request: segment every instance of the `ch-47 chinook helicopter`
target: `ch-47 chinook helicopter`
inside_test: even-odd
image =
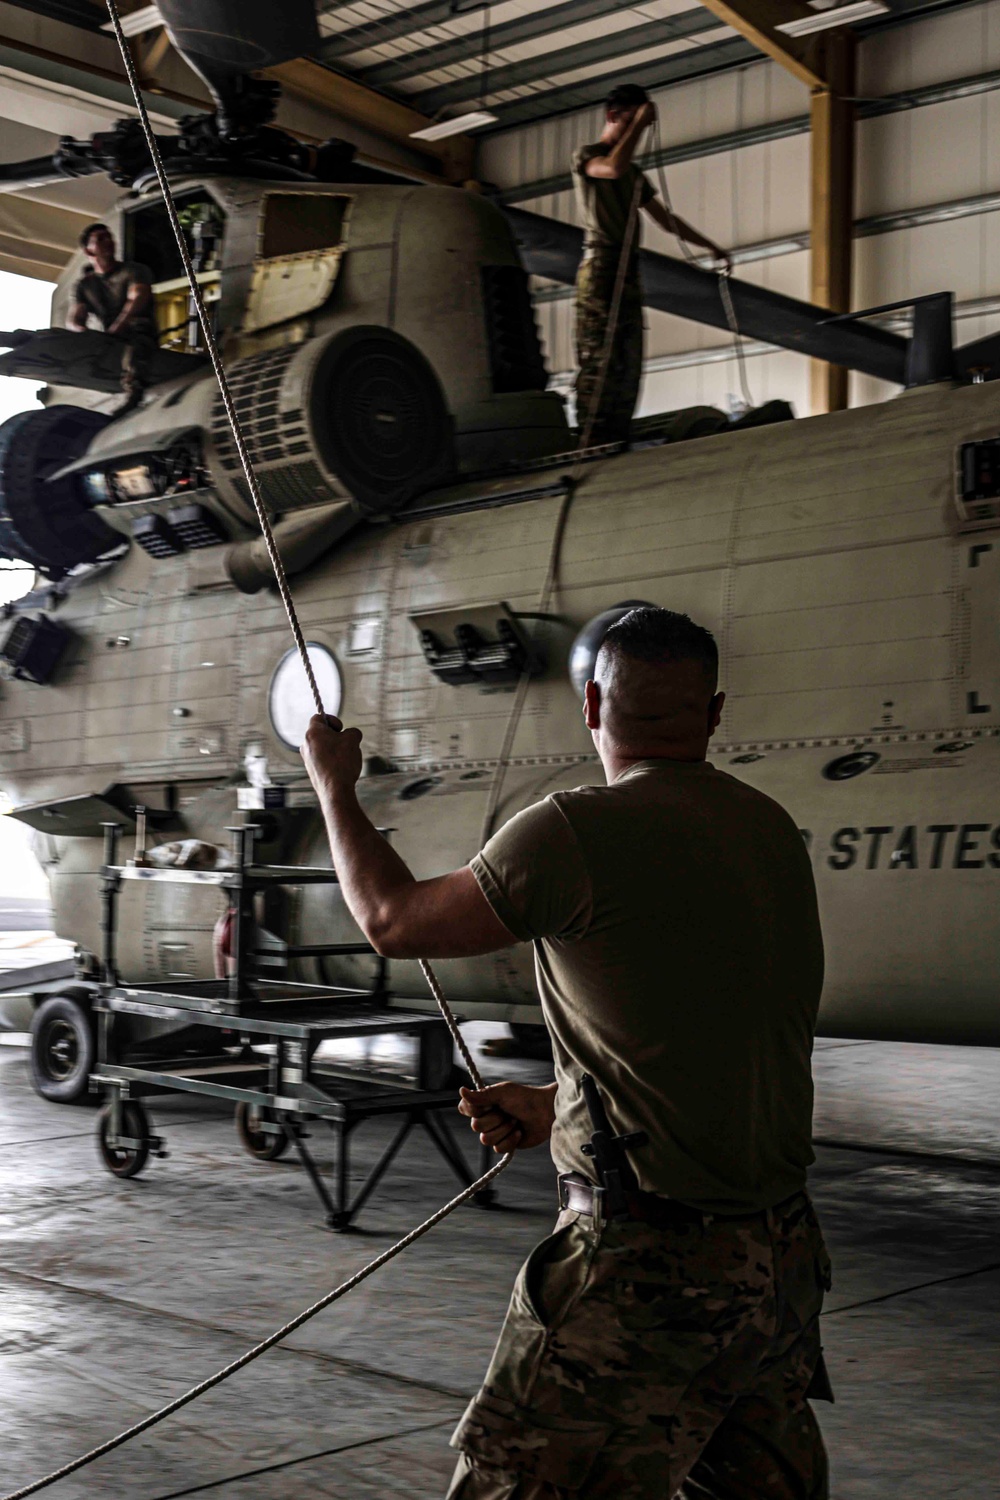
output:
[[[548,383],[529,298],[527,272],[572,280],[580,233],[456,188],[419,186],[355,164],[337,142],[313,154],[269,125],[273,92],[238,71],[308,50],[312,4],[281,6],[282,36],[266,35],[277,8],[216,1],[221,63],[185,30],[188,0],[160,0],[179,46],[211,85],[219,107],[163,143],[168,169],[328,706],[365,731],[364,804],[421,877],[457,866],[475,852],[516,683],[531,674],[496,816],[601,774],[580,717],[580,692],[608,623],[631,600],[683,609],[718,634],[729,701],[711,758],[788,806],[813,852],[830,958],[820,1026],[827,1034],[998,1044],[1000,914],[1000,400],[1000,339],[952,350],[950,293],[916,303],[910,339],[735,281],[732,293],[742,332],[905,385],[890,402],[796,422],[779,402],[735,425],[705,407],[636,423],[631,450],[597,449],[578,468],[553,608],[540,618],[536,603],[578,441]],[[141,804],[161,842],[189,838],[224,846],[248,759],[284,790],[285,806],[260,814],[269,859],[322,864],[326,843],[296,748],[310,708],[210,367],[204,359],[162,202],[133,121],[107,136],[63,144],[53,162],[6,165],[7,181],[104,169],[129,188],[112,224],[125,256],[150,265],[162,346],[145,406],[116,421],[101,411],[118,382],[119,347],[104,335],[61,332],[80,259],[71,262],[53,295],[53,330],[9,336],[0,371],[49,381],[47,405],[0,426],[0,550],[38,568],[36,588],[8,610],[0,716],[0,780],[22,820],[37,830],[59,933],[78,944],[78,978],[64,993],[58,1031],[36,1028],[36,1078],[48,1097],[71,1099],[86,1088],[104,821],[130,828]],[[124,893],[119,958],[126,976],[152,981],[211,973],[216,907],[203,887],[147,882]],[[538,1024],[530,952],[442,964],[447,993],[465,1014]],[[327,887],[280,893],[263,914],[275,948],[350,939],[357,929]],[[715,277],[667,256],[643,254],[647,303],[724,327]],[[365,958],[295,960],[304,977],[357,983]],[[394,963],[395,996],[424,993],[415,965]]]

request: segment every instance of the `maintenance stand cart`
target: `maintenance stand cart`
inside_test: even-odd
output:
[[[232,829],[234,869],[200,870],[117,863],[120,825],[106,823],[102,888],[103,978],[99,998],[98,1065],[90,1084],[104,1091],[106,1100],[98,1122],[99,1149],[107,1169],[122,1179],[139,1173],[151,1154],[167,1156],[142,1100],[152,1095],[180,1092],[234,1101],[238,1134],[245,1149],[259,1161],[274,1161],[293,1144],[325,1209],[327,1224],[339,1231],[349,1227],[416,1125],[420,1125],[464,1187],[474,1180],[441,1112],[455,1109],[453,1044],[445,1023],[435,1015],[389,1008],[385,962],[368,943],[290,946],[282,950],[285,958],[367,953],[378,959],[372,989],[366,990],[266,979],[259,972],[274,956],[257,927],[254,896],[269,886],[337,883],[336,873],[328,868],[266,865],[254,863],[255,826]],[[120,983],[115,958],[118,898],[123,881],[191,882],[224,889],[230,896],[232,916],[231,972],[226,979],[133,985]],[[387,1033],[414,1036],[418,1050],[416,1084],[409,1087],[316,1062],[320,1043]],[[365,1120],[382,1116],[400,1116],[398,1128],[352,1201],[349,1180],[349,1140],[354,1129]],[[130,1033],[129,1017],[182,1033],[187,1044],[173,1057],[150,1057]],[[336,1139],[336,1168],[332,1194],[306,1146],[308,1121],[328,1122]],[[483,1206],[495,1201],[494,1189],[485,1189],[473,1200]]]

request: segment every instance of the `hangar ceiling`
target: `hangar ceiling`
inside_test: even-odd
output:
[[[607,92],[609,78],[656,88],[736,67],[761,57],[757,46],[721,20],[716,12],[739,8],[680,0],[556,0],[504,0],[487,6],[482,0],[426,0],[413,6],[402,0],[358,0],[321,6],[320,26],[324,36],[321,55],[326,64],[373,88],[416,105],[425,115],[480,102],[485,16],[489,14],[488,72],[485,103],[499,118],[493,132],[598,103]],[[965,0],[886,0],[889,13],[852,28],[859,37]],[[740,7],[765,14],[769,7],[761,0]]]
[[[475,141],[597,105],[612,82],[632,81],[659,90],[757,62],[768,52],[812,93],[812,299],[839,312],[850,307],[852,129],[855,112],[853,50],[856,39],[938,12],[970,4],[973,0],[885,0],[886,12],[847,29],[796,42],[774,32],[777,18],[813,14],[800,0],[497,0],[319,0],[320,55],[273,69],[286,88],[278,123],[308,139],[343,134],[356,142],[364,158],[422,177],[461,183],[475,175]],[[101,176],[25,189],[2,181],[4,163],[51,154],[60,136],[87,137],[133,111],[116,44],[103,28],[108,18],[103,0],[0,0],[0,268],[55,280],[87,221],[106,212],[121,190]],[[135,22],[132,46],[154,123],[163,133],[206,102],[200,82],[171,48],[155,7],[140,0],[119,0],[120,11]],[[482,106],[497,117],[485,130],[432,144],[411,139],[415,128]],[[832,367],[816,367],[815,411],[846,402],[846,375]]]
[[[743,65],[762,56],[755,43],[719,18],[731,8],[718,0],[696,5],[687,0],[500,0],[488,5],[482,0],[320,0],[322,44],[318,60],[281,69],[289,95],[280,118],[289,129],[319,138],[343,128],[369,158],[458,181],[472,173],[474,142],[465,137],[416,150],[407,137],[418,125],[484,104],[498,117],[488,135],[592,105],[605,95],[609,77],[659,88]],[[0,0],[0,169],[2,163],[50,153],[61,135],[87,136],[132,109],[115,42],[101,29],[108,18],[103,0]],[[0,190],[0,267],[54,279],[78,230],[87,218],[105,212],[118,192],[112,184],[97,177],[14,192]],[[120,0],[123,14],[148,13],[150,25],[131,42],[149,84],[147,103],[161,131],[205,100],[200,84],[170,48],[154,8],[140,0]],[[853,29],[859,37],[969,0],[887,0],[888,13]],[[736,0],[737,9],[766,9],[771,0]]]

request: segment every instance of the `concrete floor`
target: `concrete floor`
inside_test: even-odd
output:
[[[23,1047],[0,1046],[0,1493],[25,1483],[137,1419],[229,1360],[379,1251],[453,1192],[442,1163],[414,1141],[351,1235],[330,1234],[300,1168],[292,1161],[260,1165],[241,1153],[227,1111],[168,1099],[154,1110],[172,1154],[130,1183],[110,1178],[96,1160],[93,1110],[46,1105],[31,1092]],[[812,1184],[836,1266],[823,1337],[839,1403],[818,1408],[833,1460],[835,1500],[998,1499],[996,1374],[1000,1366],[1000,1052],[829,1041],[817,1047],[817,1161]],[[57,1500],[162,1500],[197,1494],[216,1500],[433,1499],[442,1495],[452,1466],[449,1431],[483,1372],[516,1268],[553,1219],[552,1167],[537,1153],[516,1162],[502,1182],[502,1208],[489,1212],[466,1207],[393,1264],[246,1371],[143,1438],[50,1491]],[[382,1132],[356,1137],[357,1165],[373,1161]],[[484,1072],[502,1077],[515,1067],[484,1058]],[[317,1155],[329,1160],[327,1141],[316,1134]]]

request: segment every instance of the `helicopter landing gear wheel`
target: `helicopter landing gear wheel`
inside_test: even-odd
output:
[[[115,1176],[124,1179],[137,1175],[146,1165],[154,1139],[152,1135],[150,1118],[142,1103],[128,1099],[120,1104],[120,1133],[116,1138],[112,1136],[113,1107],[109,1102],[101,1111],[98,1122],[98,1145],[105,1167]]]
[[[33,1087],[40,1096],[53,1102],[74,1103],[86,1099],[90,1076],[96,1059],[96,1030],[93,1016],[89,1008],[68,995],[50,997],[41,1004],[32,1019],[30,1060]]]
[[[276,1112],[269,1108],[242,1102],[236,1105],[235,1122],[238,1135],[243,1148],[258,1161],[274,1161],[284,1155],[290,1143],[289,1134],[281,1126]],[[263,1126],[272,1126],[276,1129],[264,1129]]]

